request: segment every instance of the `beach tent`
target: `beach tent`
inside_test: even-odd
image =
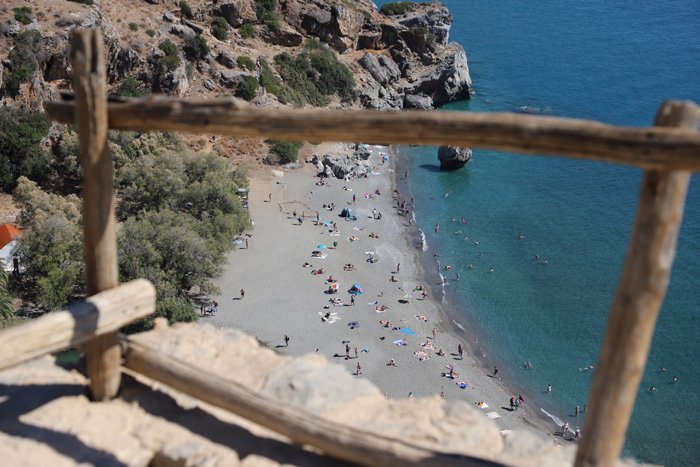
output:
[[[343,217],[353,217],[354,215],[354,214],[350,208],[344,208],[341,213],[340,216]]]
[[[352,286],[352,287],[349,291],[350,294],[355,295],[363,294],[363,291],[360,285],[356,284]]]
[[[327,247],[325,245],[321,244],[316,247],[319,249],[326,249]]]

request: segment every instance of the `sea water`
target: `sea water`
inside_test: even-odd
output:
[[[466,168],[453,172],[440,172],[435,147],[402,148],[409,173],[409,192],[416,199],[415,222],[426,235],[426,255],[438,254],[439,266],[449,281],[445,285],[465,322],[473,326],[486,359],[499,367],[499,375],[559,421],[567,420],[572,427],[583,426],[584,413],[575,418],[574,409],[587,403],[592,372],[583,368],[595,365],[633,224],[642,173],[640,169],[594,162],[476,150]],[[472,100],[448,105],[445,109],[463,111],[511,111],[528,107],[549,115],[591,119],[618,125],[651,126],[657,109],[665,99],[688,99],[700,104],[700,1],[662,1],[601,0],[524,2],[515,0],[485,1],[444,0],[454,17],[450,39],[463,44],[469,60],[474,92]],[[700,310],[700,177],[692,176],[670,286],[659,317],[647,365],[638,394],[623,454],[644,462],[672,465],[696,465],[700,458]],[[532,369],[524,369],[524,361],[532,362]]]

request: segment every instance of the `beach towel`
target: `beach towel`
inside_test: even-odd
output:
[[[364,227],[354,227],[355,230],[363,231],[367,229]]]
[[[402,339],[400,340],[394,341],[393,343],[398,346],[403,346],[407,345],[404,339]]]
[[[372,302],[368,303],[369,306],[373,306],[378,304],[378,301],[374,301],[376,302]]]
[[[505,429],[507,430],[501,430],[499,433],[503,436],[505,436],[513,432],[511,431],[513,430],[509,430]]]
[[[410,328],[402,328],[401,331],[407,335],[414,335],[417,333]]]
[[[486,413],[486,416],[491,419],[494,419],[501,418],[499,414],[495,412],[488,412],[490,413]]]
[[[469,386],[468,385],[466,382],[462,381],[461,382],[457,382],[456,385],[461,388],[465,388]]]

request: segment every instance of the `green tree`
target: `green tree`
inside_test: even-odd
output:
[[[14,15],[14,19],[25,25],[31,24],[32,20],[30,17],[32,10],[30,7],[25,6],[21,7],[13,8]]]
[[[248,70],[248,71],[252,71],[255,70],[255,62],[249,57],[240,55],[236,60],[239,66]]]
[[[142,87],[142,84],[132,77],[126,77],[121,80],[119,85],[116,90],[116,94],[121,97],[127,98],[136,97],[142,97],[147,96],[151,94],[151,90],[146,88]]]
[[[3,105],[0,109],[0,184],[4,189],[9,190],[14,186],[16,179],[20,176],[27,176],[38,182],[43,181],[49,172],[52,156],[48,151],[44,151],[40,144],[41,140],[47,135],[50,127],[50,119],[45,113],[31,113],[20,110],[14,110]]]
[[[238,30],[238,31],[242,38],[246,39],[255,38],[256,36],[256,31],[253,25],[248,23],[246,23],[241,26]]]
[[[296,161],[298,157],[298,153],[299,149],[304,145],[300,142],[280,141],[275,142],[270,150],[273,153],[279,155],[281,163],[287,163]]]
[[[187,52],[191,56],[193,60],[200,60],[206,57],[209,53],[210,49],[205,38],[198,34],[197,33],[194,37],[188,40]]]
[[[212,35],[218,39],[222,41],[228,39],[228,24],[223,17],[216,17],[212,22]]]
[[[20,215],[20,223],[24,226],[22,239],[17,250],[21,261],[27,269],[28,275],[37,279],[35,294],[36,303],[52,310],[67,304],[71,296],[84,293],[82,235],[81,201],[73,194],[66,197],[43,192],[36,184],[25,177],[20,177],[13,193],[14,203],[23,210]]]
[[[9,294],[9,281],[7,273],[4,268],[0,268],[0,320],[4,322],[12,320],[14,313],[13,298]]]
[[[174,71],[180,64],[179,50],[175,44],[169,39],[166,39],[160,43],[158,47],[165,53],[165,56],[161,58],[161,63],[170,71]]]
[[[181,14],[184,18],[191,19],[193,18],[193,13],[190,7],[186,1],[185,0],[181,0],[179,3],[180,11]]]
[[[8,54],[8,63],[3,73],[3,79],[6,89],[12,94],[17,93],[22,82],[30,81],[38,67],[39,62],[43,60],[45,53],[41,48],[42,36],[38,31],[34,30],[21,32],[13,39],[14,47]]]
[[[277,0],[255,0],[256,11],[256,15],[259,21],[260,21],[275,29],[279,29],[281,26],[278,18],[275,12],[277,5]]]
[[[241,98],[245,100],[250,101],[255,98],[257,89],[259,85],[257,80],[255,77],[246,75],[244,78],[242,83],[236,91],[236,95]]]

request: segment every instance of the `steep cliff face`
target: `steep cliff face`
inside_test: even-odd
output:
[[[381,14],[370,0],[277,0],[276,7],[260,19],[255,0],[188,1],[192,14],[185,18],[176,2],[157,0],[126,0],[97,3],[91,6],[70,2],[55,3],[50,0],[34,0],[31,5],[31,24],[25,25],[15,20],[13,9],[26,6],[21,0],[10,0],[10,6],[0,11],[0,105],[20,106],[32,110],[42,110],[44,101],[57,99],[60,92],[70,91],[69,37],[73,28],[100,27],[104,32],[108,83],[114,90],[126,78],[134,78],[142,89],[180,97],[238,95],[248,76],[252,76],[262,85],[264,72],[261,61],[269,63],[271,72],[276,79],[284,81],[273,59],[282,52],[296,57],[308,38],[316,39],[337,54],[338,60],[348,67],[357,84],[355,97],[330,98],[330,107],[363,107],[384,110],[399,110],[405,108],[430,109],[454,100],[469,98],[471,83],[464,48],[448,41],[452,17],[446,7],[439,2],[417,5],[408,14],[397,17]],[[291,101],[259,86],[253,102],[262,105],[283,105]],[[219,16],[225,21],[225,38],[213,30],[213,20]],[[30,47],[22,44],[29,30],[39,35]],[[166,53],[161,45],[168,39],[176,49]],[[203,39],[207,48],[196,47]]]

